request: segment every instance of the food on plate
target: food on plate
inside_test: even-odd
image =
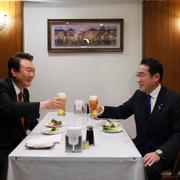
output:
[[[103,129],[104,132],[110,133],[114,133],[121,132],[123,130],[119,127],[116,127],[114,128],[115,127],[111,128]]]
[[[51,122],[48,123],[48,126],[61,126],[62,125],[62,121],[54,119],[52,119]]]
[[[108,119],[109,120],[107,120],[102,123],[103,131],[109,133],[115,133],[123,131],[122,130],[118,122],[115,122]]]
[[[42,131],[43,134],[56,134],[60,133],[59,128],[55,127],[50,127]]]
[[[56,129],[57,128],[53,127],[52,126],[51,131],[56,131]]]
[[[119,123],[118,122],[114,122],[109,120],[102,123],[102,125],[104,130],[108,130],[115,129],[119,128]]]

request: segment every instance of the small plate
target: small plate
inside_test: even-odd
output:
[[[55,142],[51,141],[53,140],[48,140],[46,136],[46,139],[45,137],[42,137],[38,138],[32,138],[27,140],[25,146],[26,147],[30,149],[47,149],[51,148],[55,146]]]
[[[49,127],[51,128],[52,127],[62,127],[63,125],[64,124],[58,125],[52,125],[54,124],[50,122],[48,123],[44,126]]]
[[[52,131],[51,128],[48,128],[44,130],[43,129],[42,134],[51,135],[59,134],[60,132],[58,128],[56,130]]]
[[[122,131],[123,130],[119,127],[115,127],[117,128],[104,129],[103,128],[103,132],[110,133],[117,133]]]
[[[107,121],[103,121],[101,124],[101,126],[111,126],[112,124],[117,127],[119,126],[119,123],[114,121],[111,122],[113,123],[111,123]]]
[[[25,147],[29,148],[30,149],[49,149],[55,146],[55,143],[51,144],[43,146],[33,146],[26,144],[25,143]]]

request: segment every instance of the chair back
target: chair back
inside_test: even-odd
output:
[[[180,180],[180,150],[177,154],[176,159],[174,163],[173,167],[171,171],[169,170],[162,173],[162,178],[160,179],[165,180]]]

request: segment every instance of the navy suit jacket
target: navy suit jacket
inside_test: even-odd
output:
[[[10,152],[12,150],[17,146],[26,135],[26,130],[28,129],[32,130],[38,122],[37,119],[39,116],[39,107],[40,103],[39,102],[31,103],[29,101],[29,93],[27,89],[24,89],[24,101],[25,103],[20,104],[17,102],[17,98],[16,93],[14,87],[10,78],[7,78],[0,80],[0,150],[6,150]],[[25,117],[26,121],[26,124],[24,128],[22,125],[20,119],[20,117]]]
[[[177,152],[180,148],[180,96],[172,91],[168,90],[163,86],[162,86],[155,105],[152,113],[149,120],[148,125],[145,116],[145,108],[146,94],[138,90],[134,94],[128,101],[117,107],[105,106],[104,113],[100,116],[104,118],[125,119],[133,115],[134,115],[136,125],[137,135],[134,141],[135,145],[139,148],[139,145],[148,144],[151,148],[151,152],[157,149],[161,149],[164,153],[166,160],[170,162],[174,161]]]

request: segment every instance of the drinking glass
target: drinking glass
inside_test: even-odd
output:
[[[82,136],[81,127],[68,127],[66,131],[66,135],[68,138],[68,142],[72,147],[72,152],[75,152],[76,151],[75,147],[79,144],[80,145],[76,148],[80,147],[78,148],[81,148],[77,150],[81,150],[82,138]]]
[[[97,117],[97,113],[98,99],[96,95],[92,95],[94,96],[90,96],[89,99],[89,109],[90,115],[92,118],[96,118]]]
[[[64,104],[64,108],[58,109],[58,110],[57,114],[60,115],[65,115],[65,110],[66,100],[67,98],[65,93],[58,93],[57,95],[60,101],[62,101]]]
[[[77,114],[82,114],[83,112],[83,104],[84,104],[83,100],[75,100],[74,105],[74,113]]]

